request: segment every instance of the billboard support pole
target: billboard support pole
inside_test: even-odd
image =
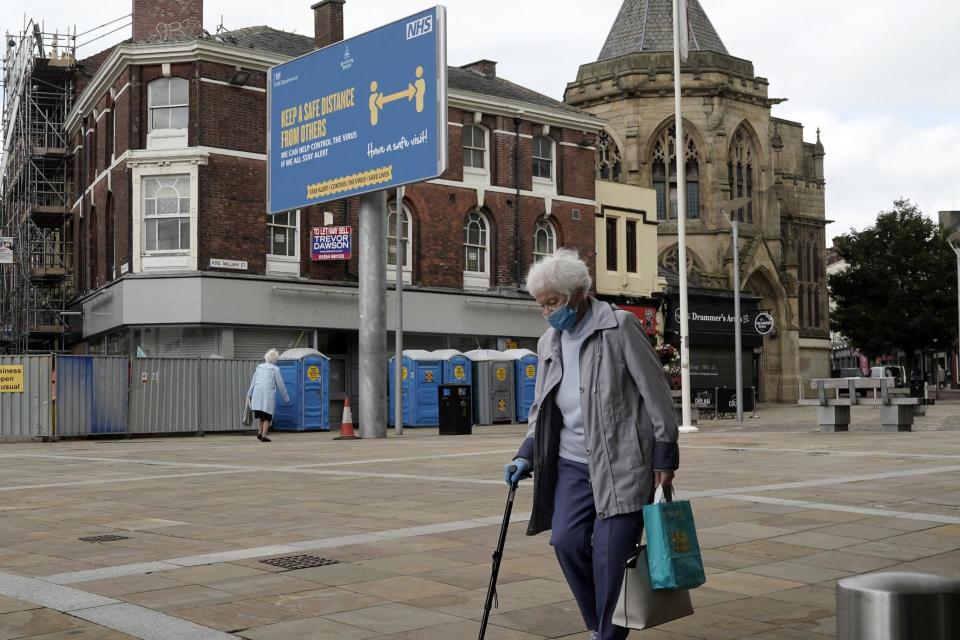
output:
[[[403,435],[402,392],[402,382],[403,322],[403,269],[405,257],[403,223],[405,188],[401,187],[397,189],[395,248],[396,284],[396,296],[397,300],[395,337],[394,408],[395,435]]]
[[[361,436],[365,438],[385,438],[387,423],[385,388],[384,382],[387,378],[386,363],[386,225],[387,193],[383,190],[362,195],[360,204],[359,265],[359,413]]]

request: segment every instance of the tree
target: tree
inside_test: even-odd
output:
[[[913,354],[919,349],[948,349],[957,333],[957,288],[954,253],[946,239],[947,234],[908,200],[897,199],[892,210],[881,212],[873,226],[859,232],[852,231],[835,240],[836,253],[847,262],[847,270],[829,276],[829,289],[836,308],[832,312],[833,329],[843,334],[871,357],[902,350],[907,356],[906,366],[909,371]]]

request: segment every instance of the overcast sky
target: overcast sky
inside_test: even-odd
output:
[[[960,83],[955,38],[960,29],[960,4],[953,0],[924,0],[912,3],[894,0],[700,0],[731,55],[752,60],[757,75],[770,79],[770,96],[790,99],[774,109],[774,115],[804,123],[806,141],[814,141],[818,126],[826,149],[827,218],[835,222],[828,227],[828,238],[853,228],[862,229],[898,197],[908,197],[934,218],[939,210],[960,208]],[[455,66],[483,58],[497,60],[498,75],[561,100],[566,83],[576,78],[578,65],[595,60],[621,5],[621,0],[448,0],[448,62]],[[130,12],[130,0],[83,2],[72,0],[3,0],[0,29],[19,31],[24,15],[45,21],[45,31],[75,25],[79,33]],[[313,33],[311,0],[205,0],[204,27],[212,33],[221,22],[229,29],[263,24],[308,35]],[[347,38],[430,6],[431,0],[346,0],[345,27]],[[80,49],[79,55],[89,55],[129,36],[129,27]]]

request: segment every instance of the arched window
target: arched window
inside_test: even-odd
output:
[[[554,143],[552,139],[546,136],[538,136],[533,139],[532,164],[532,174],[534,178],[552,182],[554,179]]]
[[[533,236],[533,261],[537,262],[554,254],[556,250],[556,232],[552,223],[541,218],[536,224]]]
[[[676,126],[672,124],[662,131],[654,145],[652,161],[653,186],[656,192],[658,220],[677,219]],[[686,194],[686,214],[688,219],[699,218],[700,204],[699,175],[699,154],[693,138],[685,132],[684,148]]]
[[[490,285],[490,261],[489,250],[490,246],[489,225],[485,216],[480,211],[475,211],[468,214],[464,223],[464,288],[480,288],[487,289]]]
[[[401,208],[401,214],[402,234],[400,244],[401,248],[400,255],[400,260],[402,267],[402,275],[404,283],[409,283],[412,279],[412,235],[411,214],[405,203]],[[392,199],[388,204],[387,231],[387,259],[386,259],[388,279],[392,281],[396,279],[396,269],[398,261],[397,246],[397,201]]]
[[[472,169],[477,173],[488,173],[487,148],[487,131],[482,127],[475,125],[468,125],[463,128],[463,163],[464,169]]]
[[[598,177],[602,180],[608,180],[620,182],[622,177],[622,161],[619,148],[616,143],[606,131],[601,131],[597,139]]]
[[[190,175],[171,175],[144,178],[142,187],[143,191],[143,223],[144,227],[143,244],[143,253],[170,252],[188,252],[190,248]]]
[[[754,173],[754,158],[749,135],[741,125],[736,131],[733,138],[728,157],[728,182],[730,189],[730,199],[736,199],[742,197],[748,197],[753,198],[755,178]],[[732,213],[740,222],[754,223],[754,207],[752,200],[746,206]]]
[[[148,84],[148,148],[177,148],[186,146],[189,115],[189,83],[186,79],[175,77],[156,79]]]

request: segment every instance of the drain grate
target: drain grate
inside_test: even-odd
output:
[[[111,535],[101,535],[97,536],[91,536],[83,537],[79,538],[80,541],[91,542],[110,542],[129,539],[129,536]]]
[[[263,563],[289,570],[319,567],[337,564],[340,561],[309,555],[297,555],[284,557],[266,559],[261,561]]]

